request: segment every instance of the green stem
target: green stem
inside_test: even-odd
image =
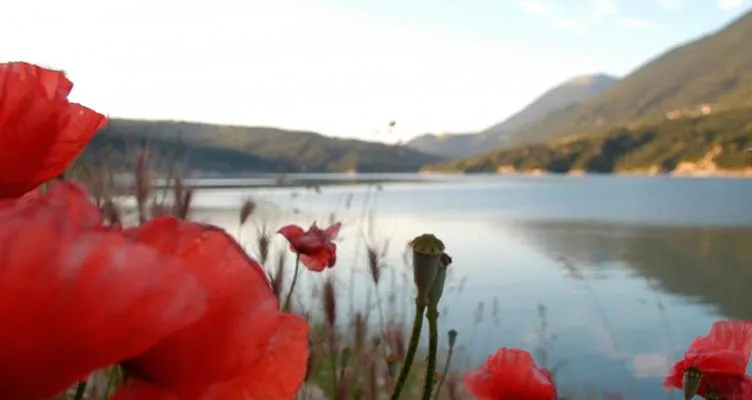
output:
[[[391,396],[391,400],[398,400],[406,382],[408,375],[418,348],[426,305],[424,299],[416,299],[416,311],[412,331],[406,356],[397,381]]]
[[[82,381],[78,383],[74,398],[74,400],[82,400],[84,396],[87,383],[87,381]]]
[[[113,366],[110,370],[108,376],[106,389],[104,395],[104,399],[109,399],[110,392],[115,379],[118,367],[119,366]]]
[[[296,259],[295,267],[294,272],[293,279],[288,293],[286,297],[282,311],[287,313],[289,310],[291,299],[297,280],[299,274],[300,264],[300,255],[298,252]]]
[[[444,383],[445,379],[448,374],[453,354],[453,350],[454,346],[450,345],[445,363],[441,377],[438,382],[434,398],[434,400],[438,400],[439,398],[440,392]]]
[[[430,400],[433,390],[434,378],[436,370],[436,363],[438,347],[438,311],[436,305],[432,304],[428,308],[426,315],[429,325],[429,353],[424,383],[422,400]]]

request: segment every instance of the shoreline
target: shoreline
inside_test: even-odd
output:
[[[521,176],[532,177],[560,176],[573,177],[582,177],[590,175],[605,176],[629,176],[689,178],[721,178],[752,179],[752,169],[745,170],[724,170],[702,171],[674,171],[660,172],[649,170],[640,170],[609,172],[592,172],[579,170],[575,170],[566,172],[550,172],[541,170],[521,171],[512,171],[508,170],[495,172],[466,172],[462,171],[440,172],[436,171],[432,172],[420,172],[420,174],[433,174],[456,175],[460,176],[465,175],[469,176],[478,175]]]

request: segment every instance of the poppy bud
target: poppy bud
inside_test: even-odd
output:
[[[451,263],[452,261],[451,257],[447,253],[442,253],[439,264],[439,268],[437,269],[437,273],[428,295],[429,302],[433,307],[437,306],[443,293],[443,291],[445,284],[447,268]]]
[[[683,382],[684,400],[690,400],[696,395],[702,380],[703,374],[698,368],[694,367],[689,367],[685,369],[683,376]]]
[[[413,253],[413,264],[414,280],[418,294],[418,300],[423,301],[427,300],[429,291],[430,291],[439,269],[444,248],[444,244],[432,234],[423,234],[413,239],[410,243]]]
[[[449,346],[452,347],[455,345],[458,333],[456,330],[452,329],[448,331],[448,338]]]

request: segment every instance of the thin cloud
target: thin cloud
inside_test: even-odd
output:
[[[540,16],[547,15],[553,12],[554,8],[549,4],[535,0],[518,0],[518,4],[521,9],[526,12],[533,15]]]
[[[725,10],[730,10],[735,9],[741,6],[743,2],[743,0],[718,0],[717,5],[720,9]]]
[[[587,23],[571,18],[562,18],[554,21],[554,27],[564,30],[573,34],[577,36],[583,36],[587,35],[590,31],[590,27]]]
[[[594,20],[599,21],[606,17],[618,14],[619,10],[619,6],[615,0],[592,0],[592,15]]]
[[[672,365],[665,355],[657,353],[647,353],[645,354],[637,354],[632,357],[631,368],[635,378],[641,379],[658,378],[665,376],[666,370]]]
[[[620,25],[624,28],[628,29],[643,30],[656,30],[659,26],[658,24],[652,21],[638,18],[622,17],[619,21]]]
[[[686,5],[686,1],[684,0],[658,0],[658,6],[665,9],[677,11],[684,9]]]

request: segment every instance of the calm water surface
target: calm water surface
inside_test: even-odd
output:
[[[369,288],[363,242],[389,243],[381,293],[392,313],[405,313],[413,297],[401,276],[407,272],[402,256],[408,239],[428,231],[442,238],[454,259],[450,284],[442,301],[441,330],[458,329],[464,368],[475,365],[500,346],[516,346],[535,351],[539,362],[557,370],[557,382],[568,393],[581,394],[590,386],[623,392],[625,398],[667,398],[659,384],[666,370],[696,336],[706,333],[713,321],[722,318],[752,319],[752,180],[590,176],[582,177],[432,177],[422,182],[399,182],[399,177],[381,175],[379,184],[351,182],[347,185],[307,189],[205,189],[198,192],[196,217],[225,227],[246,242],[253,242],[255,228],[238,229],[237,210],[247,196],[266,205],[256,218],[259,225],[267,224],[274,229],[285,223],[327,222],[333,212],[344,224],[338,264],[335,269],[340,291],[340,312],[346,317],[352,294],[356,307],[364,307]],[[315,295],[302,285],[300,300],[316,307]],[[321,275],[306,274],[304,285],[322,279]],[[397,293],[394,303],[387,302],[389,292]],[[349,181],[352,177],[335,176],[336,181]],[[283,248],[279,237],[273,244]]]

